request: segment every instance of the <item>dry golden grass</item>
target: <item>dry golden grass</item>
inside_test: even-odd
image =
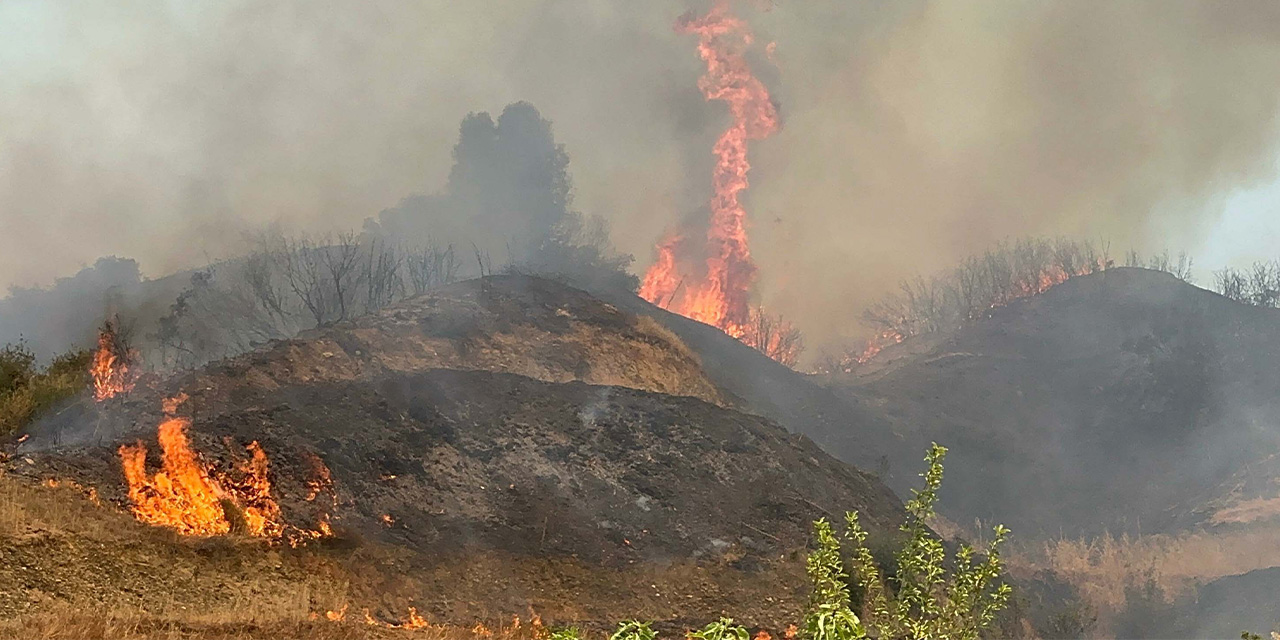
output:
[[[16,536],[33,530],[56,531],[74,530],[82,534],[96,537],[113,529],[111,523],[130,523],[131,519],[121,514],[107,514],[99,505],[94,492],[72,484],[57,486],[35,486],[6,477],[0,472],[0,538]]]
[[[1242,501],[1215,512],[1212,517],[1212,521],[1216,524],[1236,523],[1241,524],[1271,519],[1280,516],[1280,498],[1257,498]]]
[[[416,616],[394,621],[374,619],[366,611],[352,612],[342,609],[344,615],[336,620],[314,611],[301,616],[293,612],[274,611],[275,617],[260,618],[251,610],[226,610],[219,613],[202,612],[198,614],[169,613],[155,614],[132,609],[101,610],[58,603],[35,613],[0,622],[0,638],[20,638],[34,640],[82,640],[90,638],[108,640],[269,640],[299,639],[318,640],[411,639],[430,640],[542,640],[549,631],[538,622],[522,622],[518,619],[490,628],[478,623],[471,627],[434,624]]]
[[[1092,540],[1058,540],[1046,543],[1042,549],[1016,554],[1011,563],[1026,567],[1052,570],[1078,587],[1086,598],[1096,606],[1116,610],[1124,607],[1126,587],[1153,579],[1168,599],[1184,594],[1197,583],[1280,565],[1280,527],[1260,527],[1245,530],[1189,533],[1176,536],[1158,535],[1114,537],[1108,534]]]
[[[30,640],[84,640],[88,639],[117,640],[281,640],[296,639],[319,640],[411,640],[535,640],[546,636],[545,629],[529,627],[503,627],[493,630],[482,627],[469,628],[443,625],[430,625],[416,629],[397,629],[382,625],[367,624],[362,620],[331,621],[323,618],[290,619],[271,621],[247,621],[228,616],[220,620],[182,616],[158,616],[130,610],[101,611],[64,605],[41,613],[0,622],[0,637]]]

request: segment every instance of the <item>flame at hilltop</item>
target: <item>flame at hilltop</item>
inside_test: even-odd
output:
[[[754,40],[747,23],[731,13],[729,0],[718,0],[706,15],[685,14],[676,24],[676,31],[699,36],[698,52],[708,68],[698,83],[706,99],[726,102],[733,120],[714,145],[715,164],[709,228],[701,252],[680,233],[670,235],[657,245],[658,258],[646,274],[639,292],[646,300],[685,316],[718,327],[730,335],[750,343],[770,344],[769,337],[752,337],[760,312],[749,305],[758,270],[749,251],[745,209],[739,195],[748,188],[748,142],[767,138],[779,129],[779,115],[766,87],[753,75],[744,53]],[[699,255],[704,264],[697,264]]]

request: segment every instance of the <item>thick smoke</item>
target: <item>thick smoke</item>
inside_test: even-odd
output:
[[[135,257],[151,277],[237,252],[244,231],[278,220],[288,229],[349,229],[413,193],[438,193],[445,187],[461,117],[527,99],[551,122],[570,156],[578,209],[610,219],[616,244],[645,265],[664,228],[704,206],[710,190],[710,146],[728,116],[700,96],[695,82],[702,71],[691,40],[671,29],[676,16],[707,3],[682,1],[540,0],[356,4],[297,0],[277,3],[223,2],[170,3],[164,12],[147,3],[9,3],[0,9],[0,175],[0,284],[45,284],[107,254]],[[1114,248],[1191,249],[1230,191],[1273,178],[1280,51],[1280,9],[1270,2],[982,3],[852,3],[841,0],[801,2],[741,3],[759,38],[756,67],[782,106],[783,131],[753,149],[752,191],[747,203],[765,303],[796,320],[814,344],[865,333],[857,320],[863,307],[906,275],[941,268],[995,240],[1031,233],[1111,239]]]

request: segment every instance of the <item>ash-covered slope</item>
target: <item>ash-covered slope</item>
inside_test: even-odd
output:
[[[655,319],[676,335],[697,354],[707,375],[727,396],[727,401],[734,407],[768,418],[794,432],[806,435],[842,460],[864,469],[875,468],[884,452],[901,445],[882,413],[855,394],[840,393],[826,387],[814,376],[798,372],[780,364],[716,328],[662,309],[634,295],[616,294],[605,297],[609,302],[631,313]],[[913,455],[912,469],[918,468],[925,449],[920,447]]]
[[[808,439],[760,418],[695,397],[720,398],[680,340],[645,318],[638,319],[566,287],[528,278],[498,278],[458,286],[349,324],[328,328],[168,380],[156,380],[97,406],[87,400],[36,426],[6,464],[16,476],[70,480],[95,488],[106,504],[127,505],[118,446],[140,439],[148,445],[152,471],[159,465],[155,428],[163,419],[163,399],[186,395],[177,414],[190,418],[192,446],[215,469],[230,469],[254,440],[269,457],[268,477],[287,523],[314,528],[319,503],[307,500],[316,457],[330,470],[337,501],[330,518],[339,540],[398,549],[405,561],[368,571],[396,575],[381,582],[415,603],[444,591],[493,605],[485,610],[523,611],[537,590],[556,586],[561,609],[634,616],[633,602],[600,598],[633,597],[638,585],[666,585],[645,602],[646,616],[693,621],[728,609],[778,622],[796,619],[804,599],[803,554],[812,520],[857,509],[876,530],[894,526],[902,516],[900,502],[881,482],[827,455]],[[504,568],[479,585],[471,576],[478,558],[501,557]],[[582,588],[592,584],[632,585],[609,590]],[[433,575],[430,584],[409,580],[406,575]],[[619,382],[609,387],[578,380]]]
[[[829,457],[804,436],[795,436],[761,418],[721,408],[696,399],[575,383],[545,383],[521,376],[470,371],[436,370],[364,380],[285,383],[269,390],[247,383],[229,398],[184,386],[196,448],[211,458],[231,457],[239,446],[256,439],[267,453],[286,518],[304,527],[312,510],[304,501],[308,454],[317,455],[330,468],[340,501],[334,525],[418,550],[444,552],[475,545],[534,554],[571,555],[606,564],[642,559],[691,557],[727,551],[764,556],[804,546],[812,519],[857,508],[879,525],[892,524],[898,513],[897,501],[879,482]],[[24,453],[40,467],[97,487],[104,498],[124,498],[115,445],[139,436],[150,439],[145,427],[160,422],[159,397],[179,392],[177,386],[162,393],[142,392],[123,405],[102,410],[97,417],[105,431],[126,434],[97,445]],[[153,400],[157,410],[136,410]]]
[[[919,338],[885,350],[870,366],[833,382],[833,388],[880,406],[905,445],[892,452],[892,486],[901,491],[911,484],[910,464],[924,444],[932,439],[951,447],[943,511],[964,523],[976,518],[1001,520],[1022,533],[1088,533],[1103,529],[1151,532],[1191,525],[1259,521],[1280,515],[1274,460],[1280,449],[1280,312],[1244,306],[1156,271],[1116,269],[1072,279],[1041,295],[1017,301],[950,335]],[[848,458],[853,453],[831,448],[832,454]]]

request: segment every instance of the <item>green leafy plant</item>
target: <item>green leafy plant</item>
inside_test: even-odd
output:
[[[655,640],[657,633],[651,629],[651,623],[633,620],[622,622],[608,640]]]
[[[72,351],[54,358],[50,364],[42,370],[37,367],[35,355],[22,344],[0,347],[0,436],[7,435],[19,429],[37,417],[44,411],[81,391],[88,383],[88,367],[92,354],[88,351]]]
[[[857,615],[851,610],[847,584],[848,577],[841,560],[841,546],[830,524],[821,518],[814,525],[817,549],[808,556],[806,567],[813,589],[804,622],[804,636],[813,640],[843,640],[866,637],[866,631]]]
[[[892,579],[885,578],[866,544],[868,533],[860,524],[857,512],[847,512],[844,538],[849,547],[848,574],[841,556],[841,544],[830,524],[821,518],[814,525],[817,548],[809,557],[807,567],[813,590],[804,628],[805,637],[815,640],[848,640],[870,637],[885,639],[936,640],[976,640],[1008,602],[1012,588],[1000,581],[1001,565],[999,550],[1010,532],[1001,525],[994,528],[994,538],[985,549],[981,560],[973,547],[963,543],[954,556],[954,568],[948,572],[944,544],[929,531],[926,523],[933,515],[941,482],[946,449],[934,443],[925,459],[924,485],[905,506],[908,516],[901,529],[907,539],[895,555],[897,570]],[[862,595],[861,617],[852,609],[849,595],[850,579]]]
[[[718,621],[707,624],[703,629],[696,631],[690,631],[686,636],[691,640],[747,640],[749,636],[748,629],[739,625],[734,625],[731,618],[722,617]]]
[[[576,627],[565,627],[552,630],[548,636],[548,640],[582,640],[582,635],[581,630]]]

